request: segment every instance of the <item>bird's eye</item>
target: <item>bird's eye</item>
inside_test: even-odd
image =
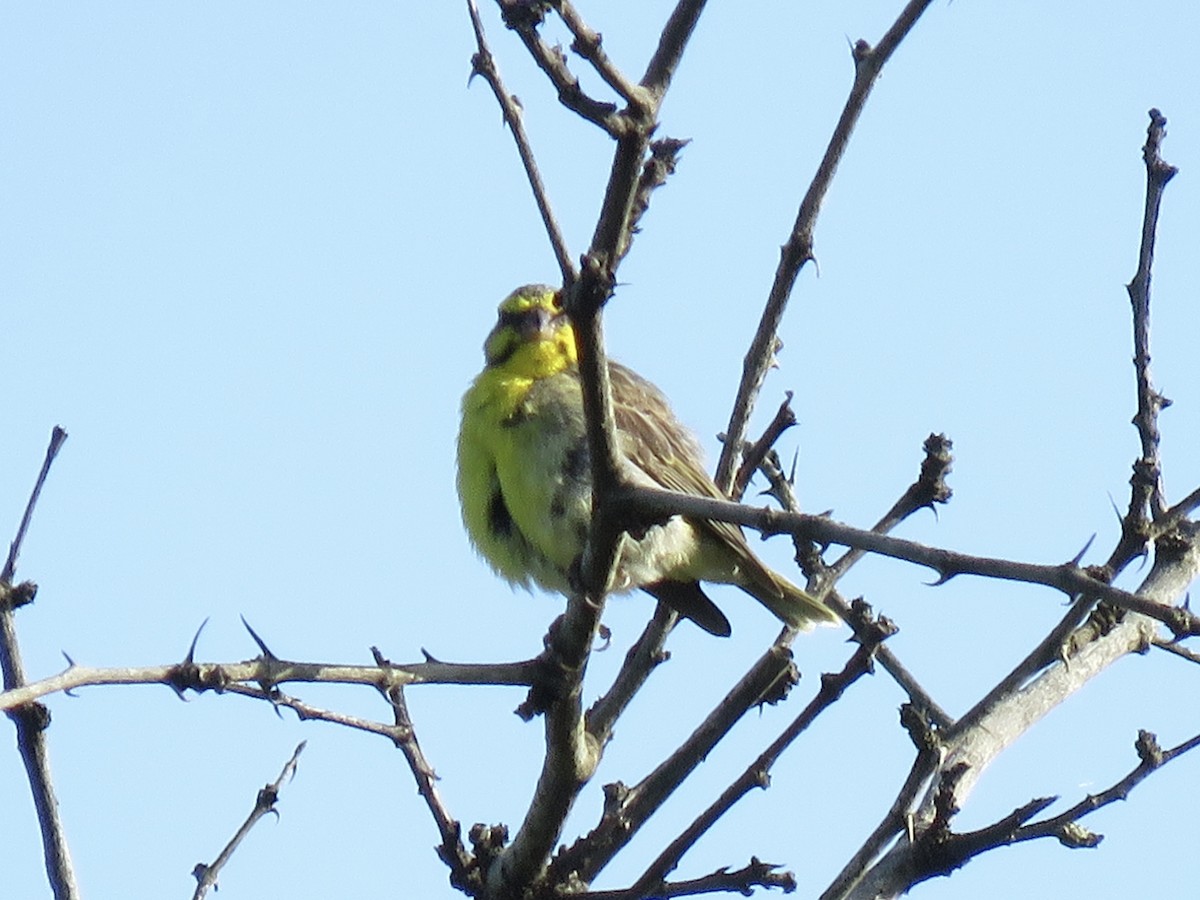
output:
[[[552,295],[551,302],[551,307],[556,311],[561,311],[563,308],[562,291],[557,291]]]

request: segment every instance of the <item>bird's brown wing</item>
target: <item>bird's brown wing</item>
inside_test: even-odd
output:
[[[621,451],[632,463],[665,489],[716,499],[729,499],[721,493],[703,467],[701,448],[689,430],[678,421],[663,394],[651,383],[619,363],[611,362],[609,367],[616,425],[622,437]],[[752,552],[739,526],[730,523],[706,520],[694,520],[694,524],[724,545],[731,552],[739,570],[749,582],[768,594],[782,596],[782,591],[775,577]]]

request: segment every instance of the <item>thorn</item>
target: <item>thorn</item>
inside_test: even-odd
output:
[[[184,663],[190,665],[194,663],[194,657],[199,638],[203,630],[209,621],[209,617],[206,617],[198,628],[194,635],[185,658]]]
[[[278,659],[249,624],[244,616],[240,616],[243,625],[259,647],[265,659],[272,661],[278,661]]]
[[[68,670],[75,667],[76,663],[66,651],[60,651],[68,663]],[[79,696],[73,689],[65,689],[64,694],[69,697],[76,698]]]
[[[1096,538],[1096,534],[1094,532],[1084,545],[1084,546],[1072,560],[1071,564],[1077,567],[1092,545]]]

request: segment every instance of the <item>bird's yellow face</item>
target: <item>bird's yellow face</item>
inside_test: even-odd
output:
[[[484,344],[486,362],[489,369],[500,369],[513,376],[535,379],[549,376],[576,364],[577,356],[574,332],[569,319],[563,311],[560,293],[545,285],[530,285],[516,290],[501,303],[498,310],[498,320]]]

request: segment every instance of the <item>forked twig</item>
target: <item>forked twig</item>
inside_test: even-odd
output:
[[[216,888],[220,872],[228,862],[242,841],[257,822],[269,813],[278,814],[275,807],[283,781],[292,779],[296,770],[299,756],[305,747],[307,742],[302,741],[285,764],[276,780],[266,785],[258,791],[253,809],[241,826],[211,864],[198,863],[192,873],[197,880],[197,886],[193,894],[193,900],[200,900],[207,895],[210,889]]]

